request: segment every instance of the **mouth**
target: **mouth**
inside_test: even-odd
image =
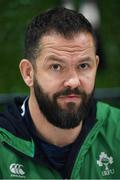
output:
[[[75,94],[72,94],[68,95],[60,96],[58,99],[67,103],[70,102],[80,102],[80,96]]]

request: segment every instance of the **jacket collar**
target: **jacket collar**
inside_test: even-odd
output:
[[[28,141],[15,136],[15,135],[12,134],[8,131],[3,128],[0,128],[0,141],[2,144],[6,144],[12,147],[16,150],[28,156],[33,157],[34,157],[35,151],[35,146],[33,141],[31,138],[31,141]]]

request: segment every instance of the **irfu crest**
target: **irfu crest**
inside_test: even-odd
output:
[[[115,172],[116,171],[112,168],[113,169],[109,168],[109,164],[110,166],[113,162],[113,157],[112,156],[108,157],[108,156],[105,152],[101,152],[101,154],[99,156],[99,160],[97,160],[97,165],[98,163],[99,167],[103,167],[102,166],[106,168],[102,171],[102,175],[105,176],[109,176],[110,174],[114,174]]]

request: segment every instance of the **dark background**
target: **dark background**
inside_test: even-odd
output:
[[[28,91],[28,90],[23,81],[20,74],[18,66],[19,66],[19,61],[24,57],[23,50],[24,38],[24,34],[26,26],[33,16],[37,15],[41,11],[60,4],[62,3],[58,0],[5,0],[0,0],[0,94],[7,93],[24,93]],[[100,29],[102,40],[104,50],[105,54],[106,67],[98,72],[96,86],[98,88],[115,88],[120,87],[120,0],[98,0],[98,4],[100,9],[101,15],[101,25]],[[77,10],[79,5],[79,1],[75,0],[75,5]]]

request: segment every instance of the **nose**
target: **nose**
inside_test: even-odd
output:
[[[68,78],[66,78],[66,80],[64,82],[64,87],[70,87],[68,88],[74,89],[78,87],[79,87],[80,84],[80,80],[78,74],[75,72],[74,72],[70,74]]]

